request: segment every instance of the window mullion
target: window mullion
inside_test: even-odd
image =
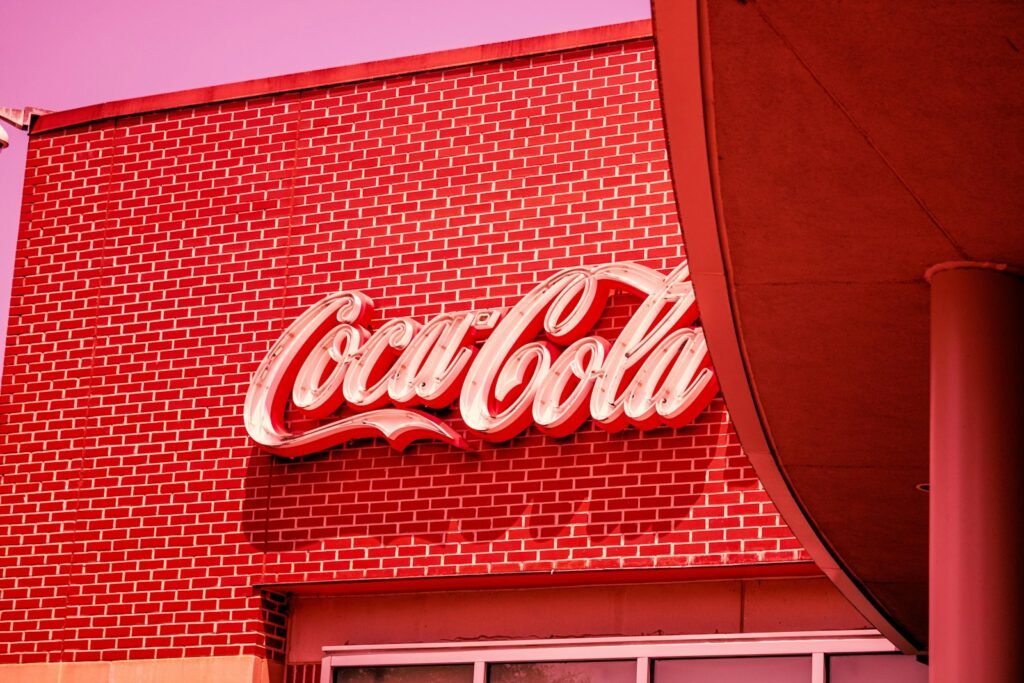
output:
[[[649,683],[650,679],[650,672],[651,666],[649,657],[639,657],[637,660],[636,683]]]
[[[821,652],[816,652],[811,654],[812,660],[812,683],[827,683],[826,658],[825,653]]]

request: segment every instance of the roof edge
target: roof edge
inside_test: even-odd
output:
[[[475,46],[310,71],[120,100],[40,115],[31,127],[30,134],[35,135],[115,118],[316,88],[419,73],[577,49],[652,37],[652,22],[648,19]]]

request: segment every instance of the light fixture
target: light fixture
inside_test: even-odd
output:
[[[9,107],[0,107],[0,119],[9,123],[22,130],[28,131],[35,119],[39,116],[48,113],[50,111],[34,107],[26,107],[21,109]],[[9,137],[7,131],[0,125],[0,152],[9,146]]]

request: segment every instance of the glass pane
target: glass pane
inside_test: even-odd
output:
[[[340,667],[335,669],[334,683],[473,683],[473,665],[465,665],[388,666],[362,667]]]
[[[489,683],[636,683],[636,660],[623,661],[556,662],[540,663],[520,663],[492,664],[489,668]]]
[[[811,683],[811,659],[808,655],[800,657],[764,657],[664,660],[655,661],[653,683],[771,683]]]
[[[928,683],[928,667],[918,662],[914,656],[896,655],[845,655],[829,657],[830,683]]]

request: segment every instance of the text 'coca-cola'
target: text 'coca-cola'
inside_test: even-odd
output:
[[[467,441],[440,418],[421,409],[449,408],[458,398],[458,409],[467,428],[488,442],[511,440],[532,424],[546,434],[565,437],[589,418],[608,431],[684,426],[703,410],[718,391],[702,329],[694,326],[698,313],[686,262],[666,276],[639,264],[625,263],[565,269],[538,285],[511,309],[492,309],[440,314],[423,324],[406,317],[389,320],[371,332],[372,300],[360,293],[336,292],[310,307],[290,325],[255,372],[245,400],[245,426],[254,441],[273,453],[291,458],[321,451],[354,439],[382,437],[399,450],[420,439],[441,441],[465,449]],[[614,342],[590,333],[616,290],[644,298]],[[286,413],[327,421],[302,431],[290,431]]]

